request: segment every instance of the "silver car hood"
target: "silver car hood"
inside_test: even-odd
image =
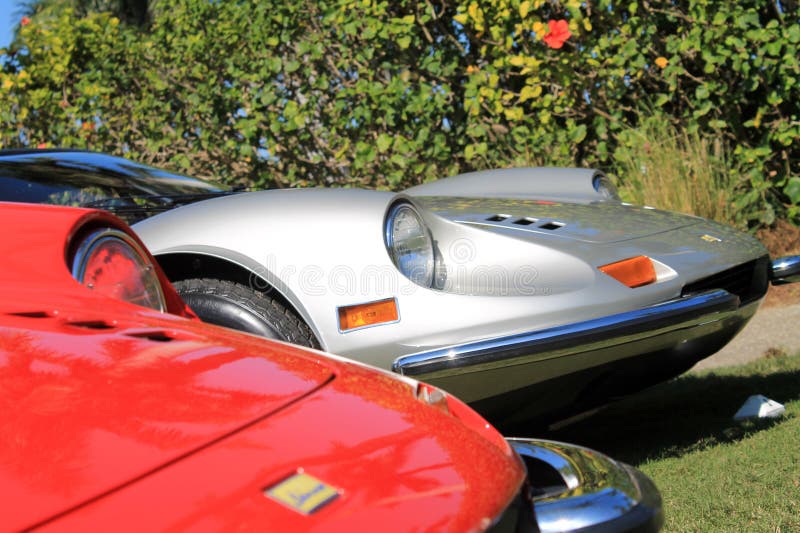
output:
[[[564,203],[526,199],[476,198],[430,196],[413,198],[416,203],[439,216],[454,222],[475,226],[501,234],[521,238],[529,237],[535,239],[562,239],[600,244],[623,242],[698,224],[704,220],[695,217],[616,202],[598,202],[590,204]]]

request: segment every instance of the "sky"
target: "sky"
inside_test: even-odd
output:
[[[18,22],[18,16],[19,8],[17,0],[0,0],[0,48],[6,47],[11,41],[13,37],[13,31]]]

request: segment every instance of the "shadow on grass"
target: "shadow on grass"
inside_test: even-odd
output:
[[[749,374],[719,373],[689,374],[615,403],[594,415],[557,430],[544,431],[520,426],[507,429],[509,436],[516,435],[532,436],[574,443],[597,449],[617,459],[636,465],[648,460],[679,456],[717,444],[739,441],[756,432],[786,421],[790,415],[777,419],[765,419],[740,423],[733,421],[733,415],[750,395],[760,394],[784,404],[800,399],[800,370],[795,362],[790,369],[779,361],[766,362],[761,366],[778,365],[768,373],[759,372],[759,364],[745,367],[755,371]],[[781,358],[789,361],[797,358]]]

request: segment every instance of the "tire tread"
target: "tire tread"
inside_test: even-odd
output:
[[[256,290],[231,281],[209,278],[195,278],[172,282],[175,288],[181,296],[189,294],[198,295],[206,295],[225,299],[244,307],[274,328],[287,342],[313,348],[319,349],[320,345],[312,330],[292,309],[288,308],[268,295]]]

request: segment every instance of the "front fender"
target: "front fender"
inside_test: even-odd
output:
[[[172,254],[202,254],[224,260],[253,274],[281,293],[311,327],[324,347],[328,346],[328,337],[338,331],[336,306],[391,297],[399,283],[408,281],[397,271],[386,252],[383,240],[383,222],[386,209],[395,195],[391,193],[353,189],[289,189],[239,194],[196,203],[157,215],[135,225],[134,229],[156,257]]]

